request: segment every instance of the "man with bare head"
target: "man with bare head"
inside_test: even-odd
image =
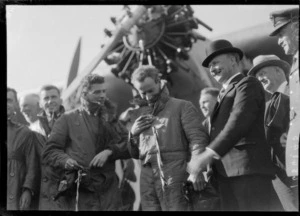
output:
[[[51,85],[46,85],[41,88],[39,98],[39,104],[41,111],[37,115],[38,120],[32,124],[31,128],[36,132],[40,144],[38,149],[40,157],[43,149],[50,134],[52,130],[54,124],[65,111],[62,105],[62,100],[60,96],[60,91],[57,86]],[[53,184],[57,184],[54,181],[54,183],[49,180],[55,176],[54,171],[42,161],[42,172],[40,188],[39,209],[42,210],[58,210],[60,209],[56,202],[51,199],[51,195],[50,191]],[[32,103],[36,102],[38,97],[33,96]],[[26,110],[24,106],[24,113]]]
[[[39,115],[39,118],[41,122],[42,127],[44,131],[44,135],[48,137],[55,122],[64,112],[65,111],[63,106],[62,105],[62,101],[60,93],[60,91],[56,86],[52,85],[46,85],[41,88],[40,93],[40,105],[43,110]]]
[[[27,94],[21,97],[19,102],[20,104],[21,111],[24,116],[26,120],[30,125],[29,126],[33,131],[35,126],[38,122],[38,114],[41,110],[40,106],[39,105],[39,99],[40,101],[39,95],[32,93],[31,94]]]
[[[179,211],[188,210],[188,200],[184,197],[183,190],[183,183],[186,182],[189,176],[186,170],[186,165],[191,155],[204,151],[208,136],[201,124],[200,116],[193,104],[191,102],[174,98],[170,96],[166,85],[159,79],[159,70],[153,66],[147,65],[143,65],[136,69],[132,75],[132,83],[139,93],[142,99],[147,101],[147,107],[134,122],[130,131],[130,143],[129,147],[132,158],[141,159],[142,163],[140,180],[141,202],[143,211]],[[205,181],[201,172],[196,178],[192,179],[194,189],[199,190],[203,189]]]
[[[38,158],[35,146],[36,138],[33,132],[29,130],[26,126],[22,125],[14,120],[15,112],[14,96],[14,92],[11,88],[7,88],[7,140],[6,144],[7,150],[7,207],[6,205],[7,210],[28,210],[32,208],[32,199],[38,195],[37,192],[39,177],[39,164],[35,162],[39,159]]]
[[[20,107],[18,99],[18,95],[16,90],[12,88],[10,88],[11,90],[11,94],[14,96],[12,97],[15,113],[13,117],[15,121],[28,126],[29,124],[26,120],[24,116],[22,114],[20,110]]]
[[[202,89],[200,96],[200,98],[199,102],[200,108],[205,118],[207,118],[211,115],[214,108],[217,102],[217,98],[219,93],[219,89],[211,87],[207,87],[207,88]]]

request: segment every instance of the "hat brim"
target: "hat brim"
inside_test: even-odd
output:
[[[285,73],[285,74],[287,78],[290,70],[290,65],[286,62],[282,60],[270,60],[261,63],[251,68],[248,73],[249,76],[255,76],[259,70],[263,68],[263,67],[272,66],[277,66],[283,69]]]
[[[222,54],[229,53],[237,53],[239,56],[241,60],[243,57],[243,52],[239,49],[234,47],[230,47],[228,48],[224,48],[216,51],[212,53],[208,56],[206,57],[202,63],[202,66],[207,67],[208,67],[209,64],[212,59],[217,56]]]
[[[290,21],[285,21],[287,22],[284,22],[276,27],[269,35],[270,36],[275,36],[279,33],[282,28],[282,27],[286,26],[289,22],[290,24]]]

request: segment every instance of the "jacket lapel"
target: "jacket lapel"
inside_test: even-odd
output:
[[[226,97],[226,96],[235,86],[240,80],[244,78],[244,75],[240,74],[238,75],[231,80],[221,99],[220,98],[220,102],[217,102],[212,113],[210,120],[212,120],[215,116],[220,106]]]

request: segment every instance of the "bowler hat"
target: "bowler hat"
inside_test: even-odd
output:
[[[240,49],[233,47],[231,43],[229,41],[222,39],[218,40],[217,40],[210,43],[206,49],[206,54],[207,56],[202,63],[202,66],[207,67],[212,59],[217,56],[221,54],[230,53],[238,53],[238,54],[241,60],[243,56],[243,52]]]
[[[253,59],[253,67],[249,70],[248,75],[251,76],[255,76],[256,74],[261,68],[269,66],[277,66],[281,68],[284,72],[287,77],[288,77],[289,72],[290,68],[290,64],[288,62],[281,60],[278,56],[274,55],[259,55]]]
[[[293,21],[299,21],[299,8],[290,8],[292,9],[287,9],[273,12],[270,14],[270,18],[273,24],[274,28],[274,29],[270,34],[270,36],[275,36],[279,33],[280,29]]]

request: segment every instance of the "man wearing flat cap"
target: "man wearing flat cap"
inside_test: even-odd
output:
[[[210,43],[206,50],[207,57],[202,64],[205,67],[209,68],[210,73],[223,87],[220,92],[219,96],[219,100],[210,118],[210,142],[205,151],[189,163],[188,170],[191,176],[196,175],[199,171],[204,170],[207,164],[212,164],[218,183],[221,201],[221,210],[252,211],[259,211],[257,210],[269,211],[269,206],[270,194],[272,187],[271,181],[274,176],[274,168],[271,161],[271,157],[270,148],[267,144],[264,131],[264,119],[265,101],[264,90],[260,82],[254,77],[245,77],[239,70],[240,61],[243,57],[243,53],[240,49],[233,47],[229,41],[225,40],[217,40]]]
[[[271,98],[266,104],[265,121],[265,129],[267,141],[271,146],[272,159],[276,170],[276,177],[272,182],[275,190],[284,210],[287,211],[297,211],[298,193],[293,186],[298,183],[294,181],[292,177],[288,177],[286,173],[285,160],[285,145],[281,145],[280,139],[282,135],[287,133],[289,126],[289,86],[287,82],[290,66],[286,61],[280,60],[276,55],[260,55],[253,59],[253,67],[249,70],[248,75],[252,76],[256,76],[263,85],[266,91],[273,95]]]
[[[286,168],[288,176],[293,176],[294,180],[298,180],[298,167],[299,147],[300,125],[300,102],[299,65],[299,8],[294,8],[290,9],[284,10],[274,12],[270,14],[270,17],[274,27],[274,29],[270,35],[278,37],[278,43],[284,50],[286,55],[293,55],[293,60],[292,67],[289,74],[290,96],[290,124],[286,144]],[[299,187],[296,184],[295,187]]]

